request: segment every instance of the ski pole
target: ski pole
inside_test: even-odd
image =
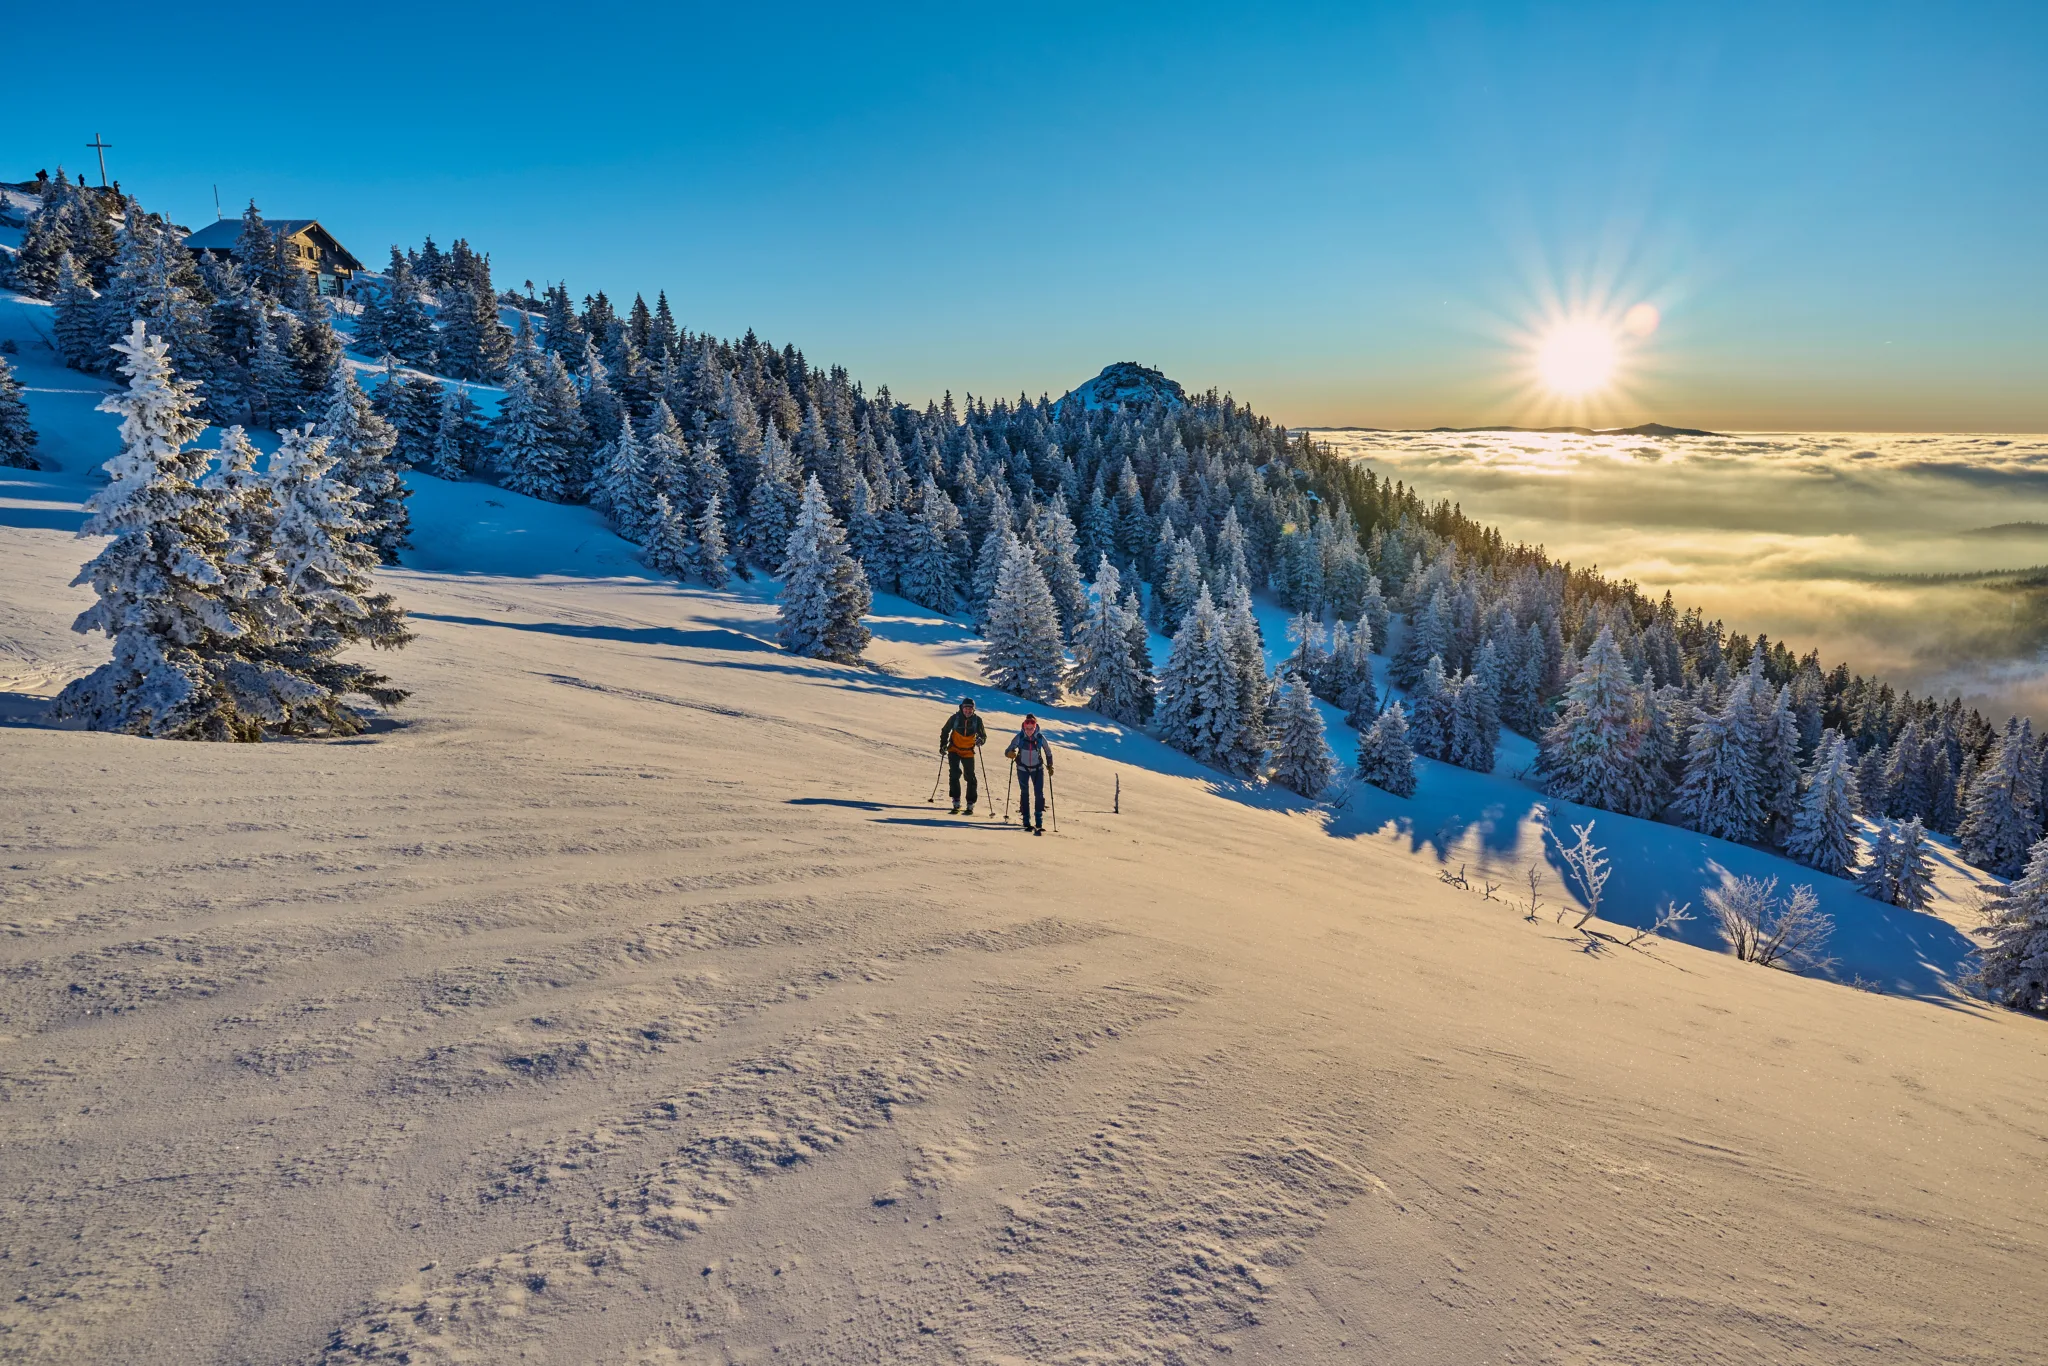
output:
[[[1046,788],[1051,809],[1053,828],[1055,834],[1059,833],[1057,817],[1056,788],[1053,779],[1053,771],[1048,761],[1045,771]]]
[[[1012,759],[1006,772],[1006,784],[1003,819],[1006,824],[1009,817],[1011,787],[1015,779],[1016,769],[1016,761]]]
[[[984,813],[986,818],[994,818],[993,788],[987,777],[985,756],[978,748],[977,755],[981,765],[982,783],[988,790],[987,794],[989,801]]]
[[[935,803],[940,784],[944,779],[946,760],[946,755],[942,752],[939,758],[939,764],[931,794],[928,798],[928,804]]]

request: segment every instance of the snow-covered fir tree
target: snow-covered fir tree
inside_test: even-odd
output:
[[[1273,712],[1271,745],[1273,782],[1312,800],[1320,798],[1334,779],[1337,765],[1328,743],[1324,724],[1310,687],[1299,675],[1289,675],[1282,683]]]
[[[1079,569],[1077,531],[1067,512],[1064,494],[1055,494],[1054,501],[1040,513],[1035,526],[1034,539],[1039,566],[1058,610],[1063,638],[1071,639],[1090,610],[1088,593]]]
[[[1013,532],[1003,532],[1003,561],[987,611],[984,647],[980,659],[983,675],[992,685],[1037,703],[1057,702],[1065,666],[1057,608],[1034,557]]]
[[[268,308],[255,309],[256,325],[254,351],[250,361],[247,383],[244,390],[245,406],[251,422],[266,429],[281,432],[298,423],[304,416],[305,397],[302,378],[291,357],[280,342]]]
[[[1879,818],[1866,863],[1857,877],[1859,890],[1876,900],[1911,910],[1925,910],[1933,895],[1932,864],[1923,823],[1917,817],[1903,823]]]
[[[641,541],[653,501],[654,491],[649,480],[641,445],[631,423],[623,423],[618,435],[603,451],[591,502],[608,516],[613,526],[624,539]]]
[[[1412,797],[1416,789],[1415,754],[1409,739],[1406,714],[1400,702],[1395,701],[1388,704],[1361,735],[1357,754],[1357,776],[1362,780],[1399,797]]]
[[[1450,750],[1454,728],[1455,686],[1447,676],[1441,655],[1431,655],[1410,689],[1410,701],[1413,708],[1413,722],[1410,728],[1410,739],[1417,753],[1433,759],[1446,760]]]
[[[994,502],[989,519],[989,529],[982,539],[970,584],[969,603],[975,631],[985,634],[988,613],[1008,558],[1009,542],[1014,538],[1007,501],[999,496]]]
[[[567,501],[571,495],[570,460],[548,411],[543,389],[526,364],[514,363],[507,370],[503,399],[493,423],[498,465],[506,489],[549,501]]]
[[[1979,867],[2004,877],[2019,875],[2040,832],[2038,762],[2034,759],[2030,728],[2015,718],[2009,721],[1991,756],[1978,771],[1966,797],[1966,814],[1957,835],[1965,859]]]
[[[53,326],[58,353],[67,367],[83,371],[96,371],[102,368],[107,354],[98,293],[91,286],[88,276],[77,268],[68,250],[60,258],[55,292]]]
[[[1141,673],[1129,650],[1129,617],[1120,599],[1122,579],[1105,554],[1100,557],[1090,607],[1074,633],[1074,687],[1084,698],[1089,709],[1127,726],[1143,725],[1149,711],[1151,680],[1148,673]]]
[[[412,639],[394,597],[375,588],[371,575],[380,558],[355,489],[340,480],[331,442],[302,429],[289,432],[269,462],[270,555],[293,625],[266,642],[262,657],[268,667],[287,672],[297,685],[277,729],[298,734],[357,734],[366,722],[349,699],[357,696],[389,708],[408,696],[371,666],[338,657],[345,648],[360,644],[379,650],[400,649]]]
[[[1265,670],[1263,638],[1252,609],[1249,589],[1239,584],[1221,615],[1238,688],[1237,729],[1225,747],[1223,766],[1243,776],[1254,777],[1264,771],[1267,753],[1267,722],[1276,688]]]
[[[2048,1014],[2048,838],[2031,847],[2023,873],[1986,907],[1988,923],[1982,934],[1985,942],[1978,952],[1977,980],[1992,1001],[2020,1010]]]
[[[111,482],[91,497],[84,534],[113,537],[73,582],[92,586],[97,600],[76,619],[74,630],[102,632],[113,641],[113,659],[61,691],[52,712],[94,728],[169,739],[255,740],[273,704],[238,649],[253,627],[235,584],[222,494],[199,487],[209,457],[188,447],[204,428],[192,411],[200,406],[195,384],[175,376],[167,347],[138,320],[116,347],[128,387],[102,401],[101,410],[120,414],[123,450],[105,465]]]
[[[1805,780],[1803,796],[1785,844],[1786,854],[1800,862],[1834,876],[1847,876],[1855,862],[1855,812],[1859,804],[1854,768],[1841,735],[1832,729],[1824,732]]]
[[[723,590],[728,584],[731,576],[727,563],[728,545],[724,522],[722,497],[715,490],[695,520],[690,557],[691,570],[707,587]]]
[[[1204,586],[1175,637],[1158,682],[1155,716],[1161,740],[1204,763],[1227,768],[1243,722],[1238,675],[1226,626]]]
[[[1453,699],[1451,738],[1447,759],[1455,765],[1481,773],[1492,773],[1496,757],[1495,742],[1498,732],[1498,721],[1491,695],[1477,675],[1469,675],[1456,680]]]
[[[1759,743],[1750,679],[1739,678],[1722,707],[1700,712],[1692,729],[1684,777],[1671,806],[1682,824],[1701,833],[1740,842],[1758,838],[1763,818],[1757,774]]]
[[[749,496],[746,558],[753,565],[772,572],[780,563],[795,525],[801,498],[790,455],[772,417],[763,436],[759,474]]]
[[[34,453],[38,442],[38,435],[30,419],[30,414],[22,396],[22,388],[7,357],[0,356],[0,466],[34,470],[39,467]]]
[[[1147,723],[1152,719],[1156,705],[1156,690],[1149,629],[1145,621],[1141,604],[1135,591],[1127,589],[1124,594],[1122,615],[1125,623],[1126,643],[1133,676],[1137,682],[1138,725]]]
[[[646,515],[640,526],[644,560],[648,567],[663,575],[680,579],[688,578],[694,558],[691,533],[687,520],[670,502],[666,493],[657,492],[652,495]]]
[[[896,585],[895,550],[876,504],[876,497],[872,486],[865,475],[856,475],[851,488],[850,505],[846,525],[849,547],[867,575],[872,589],[879,592],[893,592]]]
[[[848,662],[857,661],[871,637],[862,620],[871,605],[871,593],[861,568],[847,551],[843,531],[834,517],[816,475],[806,481],[794,529],[778,574],[783,586],[778,604],[778,643],[798,655]]]
[[[1654,815],[1650,803],[1655,786],[1644,762],[1646,720],[1639,691],[1611,629],[1603,626],[1568,687],[1556,721],[1543,735],[1539,763],[1550,796],[1634,816]]]
[[[375,412],[345,360],[335,363],[326,392],[324,411],[314,434],[327,438],[338,481],[355,491],[364,507],[359,516],[367,540],[385,564],[397,564],[399,551],[409,543],[410,519],[405,503],[410,494],[393,456],[397,433]]]
[[[435,407],[434,429],[423,469],[432,476],[449,481],[461,480],[478,467],[485,439],[479,412],[464,383],[440,385]]]
[[[959,579],[951,538],[960,525],[960,514],[934,480],[927,478],[920,492],[919,503],[911,519],[911,535],[901,575],[902,593],[909,599],[946,615],[958,609]]]
[[[1759,707],[1758,778],[1762,836],[1779,844],[1789,835],[1800,807],[1799,730],[1791,704],[1790,684],[1780,686],[1773,697],[1766,683],[1759,697],[1771,700],[1768,712]]]

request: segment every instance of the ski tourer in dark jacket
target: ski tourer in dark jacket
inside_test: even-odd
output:
[[[977,712],[972,698],[962,697],[957,711],[950,716],[942,728],[940,743],[948,764],[950,781],[949,789],[955,814],[961,811],[963,772],[965,780],[966,814],[972,815],[978,798],[977,765],[980,749],[987,739],[985,724]]]

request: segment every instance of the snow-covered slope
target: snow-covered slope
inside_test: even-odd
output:
[[[1077,387],[1062,398],[1061,403],[1076,402],[1091,411],[1107,408],[1119,409],[1145,405],[1163,405],[1170,408],[1182,407],[1185,402],[1185,393],[1181,385],[1157,370],[1132,362],[1118,362],[1105,367],[1097,376]]]
[[[372,735],[336,744],[184,745],[41,728],[36,701],[98,648],[69,635],[79,496],[113,426],[22,357],[63,471],[0,488],[0,659],[42,650],[39,682],[14,681],[0,738],[0,1100],[5,1106],[0,1342],[22,1360],[634,1362],[1781,1361],[2044,1359],[2019,1287],[2042,1279],[2041,1026],[1941,994],[1961,937],[1828,888],[1845,963],[1902,994],[1871,994],[1670,943],[1639,953],[1581,940],[1478,889],[1536,861],[1547,906],[1567,895],[1538,847],[1513,745],[1495,778],[1428,765],[1411,803],[1359,788],[1335,811],[1222,780],[1148,738],[1055,708],[1057,839],[927,805],[949,699],[976,691],[1001,735],[1022,710],[973,682],[975,645],[958,626],[884,597],[871,668],[817,664],[775,651],[766,589],[709,594],[646,578],[593,516],[476,485],[415,480],[416,553],[389,577],[421,636],[388,666],[415,697]],[[1694,900],[1716,865],[1794,871],[1763,854],[1601,814],[1599,833],[1622,858],[1614,914],[1640,916],[1666,888]],[[1438,880],[1464,861],[1475,891]]]

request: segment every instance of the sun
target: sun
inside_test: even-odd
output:
[[[1618,341],[1613,327],[1596,320],[1575,320],[1559,323],[1538,339],[1534,366],[1545,389],[1564,398],[1585,398],[1607,387],[1613,379],[1618,365]]]

